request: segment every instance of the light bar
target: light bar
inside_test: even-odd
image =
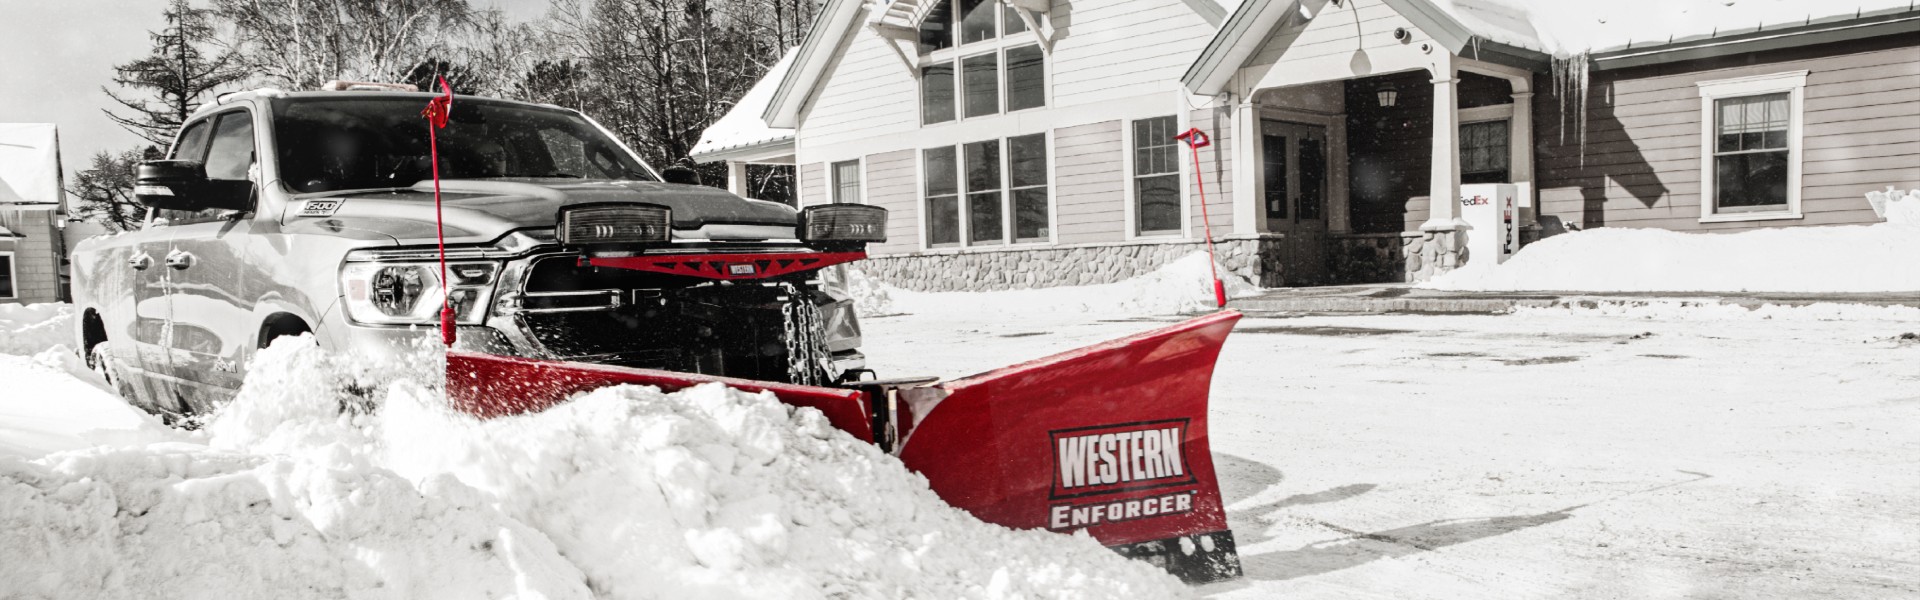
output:
[[[801,234],[802,241],[847,242],[886,242],[887,210],[881,207],[859,204],[828,204],[808,207],[802,211]]]
[[[563,245],[637,244],[668,242],[671,230],[671,211],[667,207],[649,204],[620,203],[608,204],[581,205],[564,208],[560,211],[556,226],[557,236]]]

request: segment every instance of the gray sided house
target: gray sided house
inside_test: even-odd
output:
[[[980,290],[1100,283],[1135,276],[1202,248],[1209,225],[1223,265],[1263,286],[1417,281],[1489,256],[1470,253],[1501,229],[1522,243],[1572,228],[1649,227],[1697,232],[1877,222],[1862,194],[1887,187],[1920,188],[1920,12],[1907,0],[1791,1],[1757,15],[1723,2],[1692,1],[1691,19],[1662,20],[1623,15],[1577,31],[1554,30],[1529,12],[1565,8],[1550,0],[1492,3],[1480,0],[1227,0],[828,0],[809,34],[695,147],[696,160],[728,162],[742,192],[747,165],[795,165],[801,203],[864,202],[890,209],[889,239],[863,267],[871,276],[911,290]],[[1513,194],[1513,211],[1475,212],[1490,188]],[[1174,135],[1197,128],[1213,140],[1195,158]]]
[[[62,260],[65,254],[61,227],[65,218],[56,128],[51,124],[0,123],[0,304],[27,304],[66,300],[66,286],[62,278]]]

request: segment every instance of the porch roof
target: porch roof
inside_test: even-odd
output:
[[[735,104],[729,111],[704,130],[700,139],[689,153],[691,159],[701,162],[730,159],[750,161],[757,159],[792,154],[794,129],[770,127],[762,117],[772,99],[775,89],[790,71],[798,51],[797,47],[788,50]]]
[[[1768,0],[1608,0],[1604,2],[1567,2],[1563,0],[1380,0],[1455,54],[1538,69],[1544,66],[1546,57],[1591,54],[1600,69],[1661,61],[1648,56],[1667,54],[1666,61],[1801,43],[1828,42],[1834,33],[1864,37],[1920,29],[1920,12],[1910,0]],[[1181,81],[1193,93],[1212,96],[1279,28],[1325,11],[1327,0],[1297,0],[1293,2],[1244,3],[1227,19]],[[1795,36],[1818,33],[1826,36]]]

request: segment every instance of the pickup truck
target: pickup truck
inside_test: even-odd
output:
[[[226,95],[188,118],[165,158],[138,166],[136,197],[150,209],[142,229],[80,242],[72,256],[77,343],[89,363],[135,404],[171,419],[206,412],[238,392],[254,354],[279,337],[311,334],[328,351],[400,356],[437,335],[443,303],[455,310],[459,348],[507,355],[664,369],[770,381],[831,383],[865,367],[851,299],[820,281],[824,266],[864,257],[865,243],[882,240],[883,208],[857,205],[823,205],[801,210],[701,186],[689,169],[667,170],[669,182],[605,129],[579,112],[554,106],[469,97],[455,99],[447,126],[432,140],[422,110],[434,96],[415,91],[258,91]],[[443,210],[436,220],[433,149],[436,143]],[[443,226],[448,276],[441,278],[436,225]]]

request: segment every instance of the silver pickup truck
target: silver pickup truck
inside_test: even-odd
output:
[[[232,94],[204,107],[186,122],[166,159],[140,164],[136,196],[151,209],[143,229],[80,242],[72,258],[78,348],[127,398],[146,409],[171,417],[205,412],[237,392],[254,353],[279,337],[312,333],[324,349],[387,355],[434,338],[443,302],[455,309],[461,346],[490,353],[675,370],[772,381],[829,381],[864,368],[851,301],[820,284],[821,266],[864,257],[865,243],[879,241],[886,211],[871,206],[829,205],[800,210],[700,186],[690,170],[668,171],[669,183],[594,121],[559,106],[459,97],[437,139],[449,273],[443,286],[436,253],[436,216],[428,122],[420,115],[432,94],[382,91],[260,92]]]

